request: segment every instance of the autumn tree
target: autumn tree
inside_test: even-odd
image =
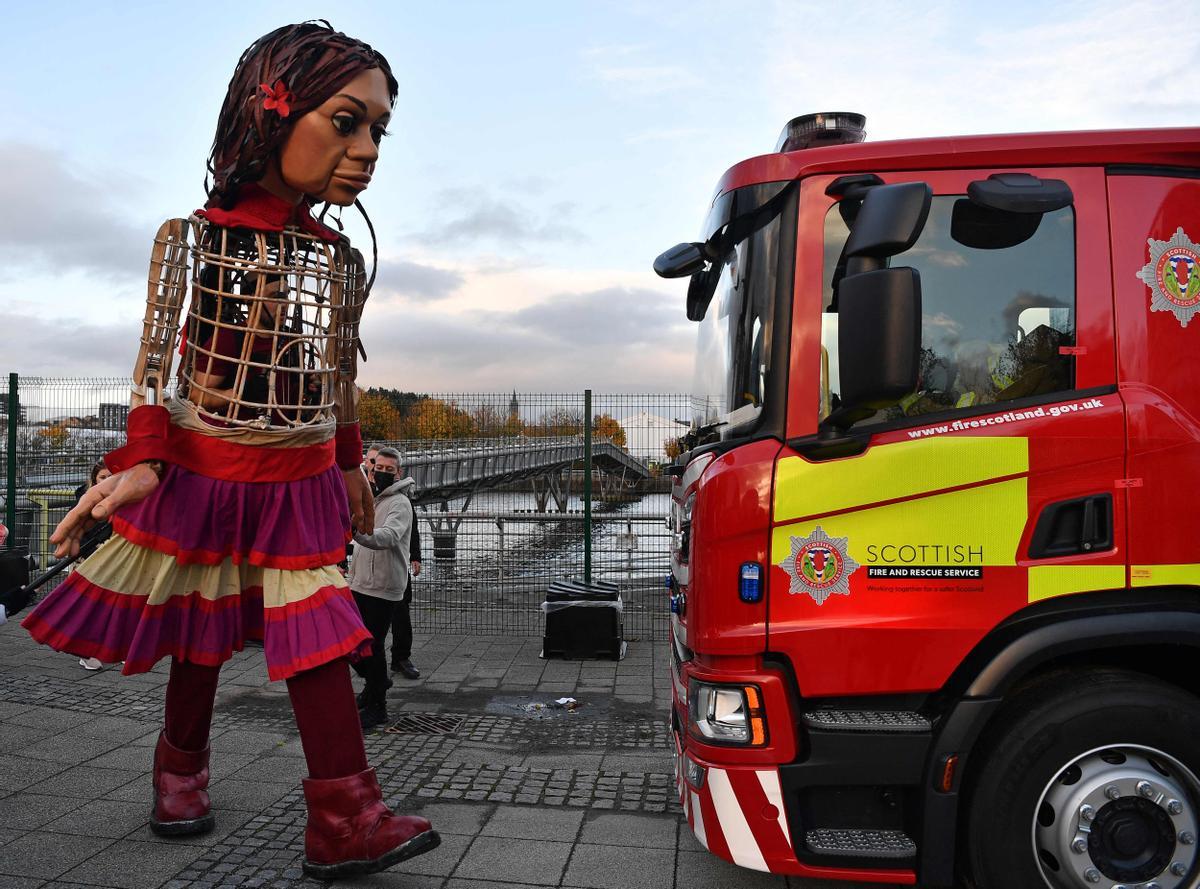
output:
[[[555,408],[545,413],[537,425],[536,430],[532,429],[527,431],[538,435],[555,437],[581,435],[583,431],[583,418],[582,411],[563,408]]]
[[[60,449],[67,443],[70,437],[70,431],[65,422],[56,422],[39,430],[38,435],[51,449]]]
[[[622,448],[626,447],[627,442],[625,430],[617,420],[608,414],[601,414],[593,418],[593,437],[599,439],[605,439]]]
[[[475,422],[470,414],[458,407],[456,403],[443,401],[439,399],[423,398],[415,404],[404,424],[409,438],[424,439],[455,439],[468,438],[477,434]]]
[[[401,425],[400,415],[390,400],[372,389],[359,397],[358,411],[362,437],[366,441],[393,440],[400,437]]]
[[[493,437],[505,434],[506,417],[497,407],[491,404],[484,403],[475,408],[471,413],[471,417],[478,435],[485,437]]]

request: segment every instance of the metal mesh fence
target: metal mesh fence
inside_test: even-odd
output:
[[[669,480],[663,471],[691,410],[686,395],[592,395],[589,437],[586,394],[425,394],[373,388],[359,402],[364,442],[396,447],[402,455],[402,473],[418,483],[414,497],[423,559],[413,586],[412,619],[417,631],[480,634],[537,635],[543,626],[540,605],[551,582],[590,577],[620,585],[627,639],[665,636],[667,621],[664,581],[669,569]],[[50,563],[48,535],[74,501],[94,462],[123,442],[129,379],[20,378],[17,419],[9,422],[7,397],[3,401],[5,428],[16,432],[10,545],[29,551],[36,569]],[[591,437],[591,521],[585,513],[585,450]],[[7,469],[1,495],[9,490]]]

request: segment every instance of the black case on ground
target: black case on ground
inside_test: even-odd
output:
[[[550,586],[546,596],[546,603],[556,607],[546,611],[542,658],[557,657],[577,659],[602,658],[621,659],[624,649],[620,593],[617,584],[599,581],[589,585],[578,581],[557,581]]]

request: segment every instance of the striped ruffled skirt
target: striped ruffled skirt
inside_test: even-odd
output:
[[[166,655],[208,666],[220,665],[249,640],[262,640],[270,678],[278,681],[344,656],[355,658],[368,654],[371,641],[337,563],[342,560],[350,523],[344,485],[337,466],[306,479],[282,482],[241,482],[214,479],[179,466],[169,466],[155,492],[143,502],[122,507],[112,518],[114,534],[22,621],[35,640],[70,654],[109,662],[124,661],[124,674],[145,672]]]

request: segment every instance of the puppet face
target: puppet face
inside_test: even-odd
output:
[[[386,78],[379,68],[362,71],[323,104],[297,120],[282,146],[278,158],[279,175],[286,186],[319,202],[324,201],[343,206],[351,204],[368,185],[379,155],[379,143],[385,133],[391,111]]]

